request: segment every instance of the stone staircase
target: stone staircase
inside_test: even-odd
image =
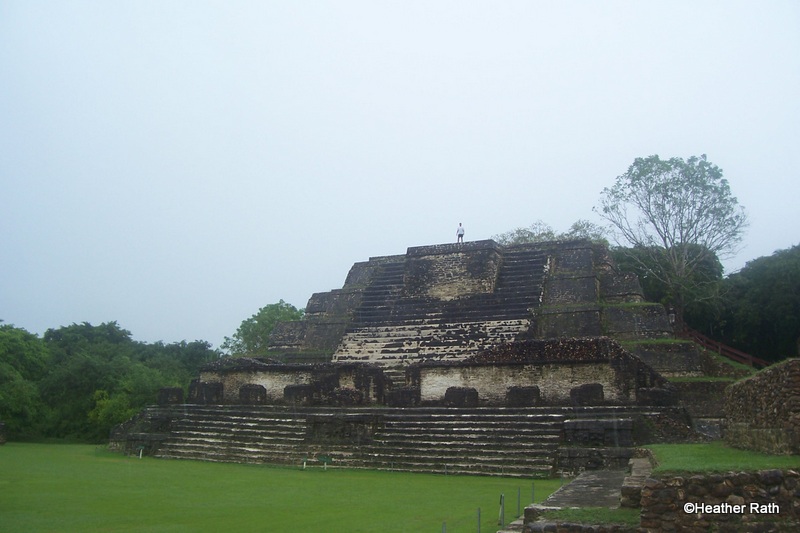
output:
[[[476,409],[464,410],[421,409],[406,413],[386,413],[383,430],[375,435],[373,441],[360,447],[360,466],[372,469],[438,473],[496,475],[528,477],[546,477],[552,474],[556,452],[560,444],[563,415],[522,410]]]
[[[421,359],[462,359],[487,347],[516,340],[528,333],[533,309],[540,306],[547,256],[542,250],[520,246],[506,248],[499,268],[493,292],[474,294],[449,300],[404,295],[405,258],[383,264],[363,293],[360,305],[354,314],[354,321],[348,329],[333,357],[333,361],[371,361],[390,366]]]
[[[517,409],[487,408],[465,409],[423,408],[408,410],[377,408],[346,409],[232,406],[183,406],[148,408],[151,417],[170,419],[169,431],[154,456],[164,458],[247,463],[260,463],[300,465],[305,460],[315,463],[321,457],[330,457],[335,465],[341,467],[436,473],[546,477],[552,474],[560,441],[564,413],[556,409]],[[313,434],[312,425],[326,424],[326,419],[331,422],[330,427],[342,428],[322,438]],[[366,420],[370,429],[368,434],[353,429]]]
[[[308,452],[305,448],[306,418],[286,411],[267,407],[227,406],[218,405],[210,406],[184,405],[170,409],[172,419],[169,436],[154,456],[164,458],[245,463],[301,463]]]

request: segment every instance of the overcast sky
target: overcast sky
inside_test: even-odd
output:
[[[374,256],[404,253],[408,247],[454,241],[457,223],[464,223],[467,241],[482,239],[541,220],[563,232],[577,219],[595,220],[600,193],[637,158],[657,154],[664,158],[706,154],[723,172],[751,221],[741,252],[724,263],[728,273],[756,258],[799,243],[800,67],[800,1],[526,1],[522,2],[412,1],[64,1],[0,0],[0,319],[35,333],[75,323],[116,321],[142,342],[206,340],[217,346],[262,306],[282,299],[303,308],[311,294],[341,287],[352,263]]]

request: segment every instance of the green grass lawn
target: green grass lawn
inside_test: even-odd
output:
[[[654,474],[658,475],[671,472],[708,472],[751,471],[767,469],[795,469],[800,468],[800,456],[794,455],[772,455],[729,447],[720,440],[708,443],[696,444],[674,444],[652,445],[645,446],[653,452],[658,464],[654,470]]]
[[[516,513],[518,489],[522,508],[530,502],[532,480],[505,478],[414,474],[315,467],[304,471],[300,469],[126,457],[95,446],[9,443],[0,447],[0,532],[120,532],[269,531],[371,532],[440,532],[445,522],[449,533],[477,531],[477,509],[481,509],[481,532],[497,531],[500,493],[505,494],[507,523]],[[560,480],[535,480],[536,502],[541,501],[560,485]]]

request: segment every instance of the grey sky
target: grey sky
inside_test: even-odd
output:
[[[741,253],[724,263],[729,272],[755,258],[797,244],[800,219],[797,157],[800,141],[800,3],[795,1],[415,2],[47,1],[0,1],[0,254],[0,319],[36,333],[70,323],[116,321],[141,341],[209,340],[216,346],[262,306],[283,299],[302,308],[312,293],[341,287],[350,266],[371,256],[403,253],[410,246],[454,241],[457,223],[464,222],[467,240],[478,240],[542,219],[561,232],[579,218],[600,222],[592,212],[601,192],[638,157],[706,155],[721,168],[752,222]]]

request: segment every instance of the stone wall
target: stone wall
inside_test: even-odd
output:
[[[606,363],[593,363],[557,364],[537,364],[533,365],[517,364],[470,364],[447,366],[419,366],[417,377],[420,391],[420,399],[423,404],[435,404],[443,399],[447,390],[452,387],[472,388],[477,391],[482,405],[507,405],[509,388],[538,386],[542,405],[571,405],[571,390],[586,383],[596,383],[603,386],[605,402],[614,403],[632,403],[631,390],[621,390],[617,385],[617,377],[613,369]]]
[[[659,396],[659,405],[675,404],[676,398],[666,400],[672,393],[666,380],[635,357],[625,351],[615,342],[606,338],[588,339],[562,339],[546,341],[533,340],[510,343],[485,350],[461,363],[428,362],[411,365],[407,370],[407,382],[420,391],[419,401],[424,405],[436,405],[443,400],[447,390],[452,387],[476,389],[481,405],[510,405],[519,400],[515,396],[519,388],[537,388],[537,401],[541,405],[583,405],[582,396],[591,393],[593,405],[629,405],[638,403],[640,397],[646,397],[649,404],[654,397]],[[653,394],[653,390],[664,391],[662,395]]]
[[[592,244],[587,241],[575,241],[552,246],[549,267],[541,308],[537,312],[537,338],[601,336],[606,335],[621,339],[636,339],[666,337],[673,333],[662,305],[644,302],[643,293],[637,277],[629,273],[619,273],[616,269],[606,247]]]
[[[634,449],[629,447],[617,447],[612,444],[611,446],[594,447],[574,446],[564,446],[559,448],[557,459],[557,470],[567,475],[576,476],[581,472],[587,470],[620,469],[626,466],[634,453]]]
[[[201,371],[199,380],[192,386],[195,393],[190,392],[190,403],[247,404],[281,404],[299,401],[306,404],[350,405],[384,403],[385,378],[381,370],[371,365],[357,364],[317,364],[311,365],[289,364],[276,364],[257,359],[245,358],[230,358],[205,366]]]
[[[643,360],[666,377],[696,377],[705,375],[704,368],[706,357],[702,356],[694,343],[690,341],[672,340],[668,342],[653,340],[637,340],[633,342],[624,342],[625,347]]]
[[[371,257],[367,262],[357,262],[351,268],[345,280],[344,288],[357,289],[366,287],[375,276],[379,269],[388,263],[405,262],[405,255],[392,255],[390,256],[381,256]]]
[[[427,297],[443,300],[450,300],[473,294],[489,293],[494,290],[501,258],[499,246],[492,240],[465,243],[409,248],[404,272],[404,297]]]
[[[568,243],[553,244],[549,253],[548,275],[545,282],[541,306],[536,312],[536,337],[541,338],[574,337],[592,337],[601,335],[600,308],[598,303],[599,291],[598,279],[594,271],[594,252],[592,244],[588,241],[576,241]]]
[[[602,309],[602,328],[604,334],[620,339],[645,339],[662,338],[671,336],[672,329],[662,304],[640,302],[640,303],[605,304]]]
[[[183,389],[178,387],[168,387],[166,388],[160,388],[158,395],[158,405],[164,406],[165,405],[175,405],[184,403],[184,398]]]
[[[800,474],[793,470],[767,470],[756,472],[730,472],[726,473],[668,477],[646,479],[641,492],[641,519],[639,531],[646,532],[679,531],[695,532],[716,531],[742,532],[749,531],[797,531],[800,526]]]
[[[764,369],[753,376],[730,385],[725,392],[725,409],[727,420],[727,426],[724,436],[727,443],[732,446],[777,454],[800,454],[800,359],[791,359]]]
[[[290,385],[310,384],[311,380],[311,369],[294,365],[282,365],[256,364],[236,367],[225,369],[202,370],[199,381],[207,383],[221,383],[223,391],[222,403],[231,404],[240,404],[240,388],[246,385],[254,384],[263,386],[266,391],[267,402],[279,402],[283,400],[285,388]]]
[[[681,404],[684,405],[693,418],[723,418],[725,415],[725,391],[732,382],[724,381],[700,381],[696,382],[674,382],[673,384],[679,395]]]

